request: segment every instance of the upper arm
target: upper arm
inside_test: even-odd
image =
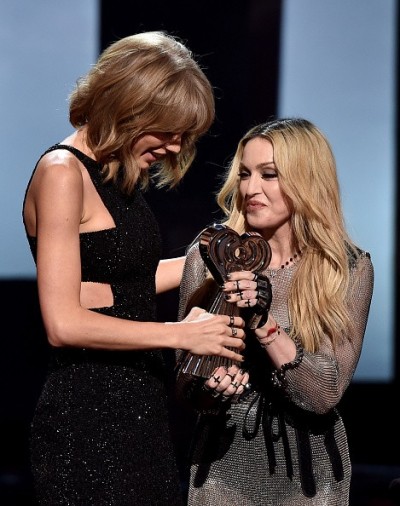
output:
[[[68,319],[68,314],[72,314],[72,309],[78,307],[80,303],[81,266],[80,259],[79,228],[82,216],[83,202],[83,182],[81,172],[77,164],[61,161],[51,156],[50,159],[43,159],[39,164],[31,184],[31,198],[34,203],[36,219],[37,253],[37,273],[39,296],[43,319],[50,337],[52,333],[52,327],[62,324],[64,318]]]

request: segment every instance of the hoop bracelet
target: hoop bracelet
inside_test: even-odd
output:
[[[268,346],[272,344],[276,339],[278,335],[275,335],[273,338],[268,341],[260,343],[263,348],[267,348],[265,347]]]

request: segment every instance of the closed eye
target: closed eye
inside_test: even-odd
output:
[[[270,180],[278,178],[278,172],[274,170],[275,171],[270,171],[261,173],[260,175],[262,179],[266,180]],[[251,175],[249,172],[245,171],[241,171],[237,174],[240,180],[244,180],[248,179]]]
[[[277,171],[273,171],[269,172],[269,171],[261,174],[262,179],[264,179],[269,180],[274,179],[278,177],[278,175]]]

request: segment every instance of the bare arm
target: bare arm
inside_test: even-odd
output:
[[[28,199],[35,211],[37,243],[37,274],[40,304],[44,323],[49,341],[54,346],[70,346],[109,349],[128,349],[181,348],[201,354],[215,354],[240,359],[240,355],[224,348],[230,346],[241,349],[243,345],[242,338],[244,334],[240,328],[237,338],[232,338],[229,323],[229,318],[217,315],[172,325],[161,323],[131,321],[104,315],[90,310],[82,306],[80,298],[81,286],[81,269],[79,235],[80,228],[90,217],[84,207],[84,186],[82,174],[78,163],[63,160],[59,161],[53,156],[42,159],[33,178]],[[238,319],[237,326],[242,327],[242,322]]]
[[[169,259],[164,259],[160,261],[157,269],[156,276],[156,293],[159,294],[179,287],[182,277],[183,269],[185,260],[185,256],[178,257]]]

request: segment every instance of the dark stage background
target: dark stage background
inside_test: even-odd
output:
[[[158,2],[129,2],[125,0],[102,0],[101,5],[101,50],[118,38],[140,31],[164,29],[182,38],[198,57],[216,92],[217,119],[209,134],[199,142],[197,159],[179,188],[168,192],[150,189],[147,196],[159,221],[164,242],[164,257],[183,255],[187,245],[202,228],[220,217],[214,198],[224,168],[243,132],[256,123],[276,115],[279,66],[279,45],[281,10],[281,0],[217,0]],[[3,340],[6,344],[6,352],[1,355],[0,379],[2,387],[0,410],[0,506],[34,505],[27,450],[29,424],[46,370],[46,343],[41,324],[34,281],[8,280],[0,281],[3,315]],[[399,439],[400,419],[396,402],[399,398],[399,346],[396,344],[396,373],[394,381],[388,384],[352,383],[341,402],[340,409],[347,426],[354,471],[351,506],[388,506],[387,492],[391,479],[400,476]],[[172,403],[172,420],[175,431],[178,458],[184,474],[184,460],[192,419]],[[159,321],[176,319],[177,291],[159,298]],[[260,47],[269,66],[259,66]],[[166,355],[167,360],[172,361],[172,356]]]

